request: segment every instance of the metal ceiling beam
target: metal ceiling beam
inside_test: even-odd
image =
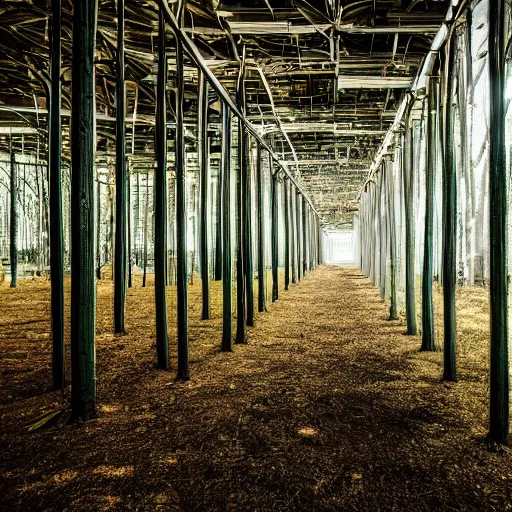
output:
[[[389,76],[350,76],[346,75],[344,76],[339,76],[337,84],[339,89],[408,89],[411,87],[413,78],[410,76],[397,77]]]
[[[227,91],[212,71],[206,64],[201,54],[196,46],[184,30],[181,29],[177,21],[168,4],[165,0],[158,0],[158,4],[163,10],[167,22],[171,27],[175,34],[181,38],[183,45],[186,49],[190,57],[202,70],[206,76],[212,87],[217,93],[220,99],[228,106],[235,116],[242,120],[248,130],[268,152],[273,160],[281,167],[283,171],[298,190],[308,202],[315,213],[318,214],[310,198],[303,188],[286,166],[282,165],[273,149],[262,137],[259,131],[245,116],[240,110]]]
[[[298,133],[321,132],[333,133],[337,135],[358,136],[368,135],[381,136],[386,134],[387,130],[369,130],[347,129],[340,129],[336,128],[336,124],[318,123],[284,123],[279,127],[274,125],[270,126],[265,126],[259,129],[259,132],[263,135],[267,135],[278,132],[283,128],[288,133]]]
[[[293,25],[292,23],[279,21],[275,22],[228,22],[232,35],[285,35],[316,34],[334,28],[337,32],[366,35],[383,34],[420,34],[431,35],[436,33],[439,29],[439,24],[417,25],[371,27],[359,26],[353,24],[339,25],[328,23],[323,24]],[[193,27],[185,29],[187,32],[205,35],[214,37],[225,36],[225,31],[217,28],[201,27]]]

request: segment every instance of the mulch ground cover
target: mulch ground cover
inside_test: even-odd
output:
[[[0,510],[94,511],[157,510],[255,511],[512,510],[512,456],[508,450],[490,451],[486,443],[488,396],[488,301],[485,289],[471,288],[458,291],[459,383],[442,383],[442,352],[419,353],[420,337],[405,337],[403,321],[387,321],[388,307],[374,287],[357,270],[323,266],[268,305],[268,312],[257,316],[255,327],[248,330],[248,344],[234,346],[233,353],[220,353],[221,317],[220,283],[213,283],[212,320],[200,321],[200,282],[190,286],[190,382],[175,382],[175,292],[169,287],[168,298],[172,368],[168,371],[155,370],[153,284],[141,289],[138,279],[128,295],[126,336],[112,335],[112,281],[98,282],[97,353],[98,418],[84,424],[68,424],[69,387],[64,393],[51,390],[51,349],[48,281],[21,281],[17,290],[0,286],[0,418]],[[37,428],[37,420],[55,411],[56,417]]]

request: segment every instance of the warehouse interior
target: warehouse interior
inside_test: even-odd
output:
[[[512,505],[512,463],[509,450],[509,318],[512,220],[509,214],[512,167],[511,8],[502,0],[146,0],[3,0],[0,4],[0,342],[1,483],[7,510],[508,510]]]

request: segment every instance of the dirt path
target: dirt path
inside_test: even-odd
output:
[[[12,426],[12,404],[2,409],[4,422],[2,476],[4,489],[0,509],[11,510],[300,510],[309,511],[332,510],[512,510],[512,461],[509,453],[489,453],[481,440],[486,431],[486,368],[467,377],[462,367],[460,383],[449,385],[440,382],[442,353],[419,354],[419,339],[403,336],[404,326],[387,320],[387,308],[374,288],[355,270],[324,266],[282,295],[250,332],[249,345],[237,346],[230,355],[211,351],[192,365],[192,380],[187,383],[173,383],[174,372],[158,372],[119,351],[124,368],[121,386],[113,376],[111,386],[101,392],[99,418],[85,425],[58,424],[36,433],[16,432]],[[122,344],[137,344],[133,336]]]

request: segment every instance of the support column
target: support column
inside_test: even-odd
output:
[[[243,173],[244,181],[244,200],[245,206],[243,210],[244,216],[244,240],[246,293],[246,320],[247,326],[254,326],[254,280],[253,257],[252,202],[252,177],[250,161],[250,136],[244,129],[244,140],[243,145],[244,153],[243,157],[244,167]]]
[[[221,199],[222,222],[221,222],[223,246],[222,251],[223,309],[223,319],[222,352],[228,352],[232,351],[232,340],[233,336],[232,329],[233,305],[232,266],[231,218],[231,114],[228,106],[224,102],[222,105],[222,154],[220,171]]]
[[[127,162],[127,254],[128,276],[128,288],[132,288],[133,284],[132,276],[133,278],[132,266],[133,262],[132,257],[133,253],[132,248],[133,241],[132,234],[132,213],[131,190],[130,164],[131,163]]]
[[[315,217],[316,231],[316,241],[315,239],[316,247],[316,264],[317,268],[322,264],[321,259],[321,241],[322,231],[319,218],[318,216]]]
[[[429,82],[427,104],[427,127],[426,150],[427,157],[426,180],[426,192],[425,227],[423,271],[422,282],[422,351],[435,351],[434,326],[434,311],[432,286],[433,280],[433,260],[434,256],[433,245],[434,213],[435,173],[435,166],[437,158],[435,135],[436,137],[436,102],[435,93],[436,87],[434,78],[430,77]]]
[[[243,143],[242,142],[244,127],[240,119],[238,125],[238,157],[239,169],[237,183],[237,254],[237,324],[236,332],[235,343],[240,344],[246,343],[246,297],[244,267],[244,215],[243,211],[244,207],[243,167],[242,150]]]
[[[303,263],[302,252],[303,254],[302,241],[301,223],[302,215],[301,210],[302,202],[300,193],[297,190],[296,195],[296,223],[297,245],[297,266],[298,280],[300,281],[303,277]]]
[[[283,183],[284,205],[284,246],[285,252],[284,256],[285,260],[285,291],[289,290],[290,278],[290,232],[289,223],[290,219],[289,210],[289,184],[286,178]]]
[[[198,70],[199,91],[198,100],[198,150],[200,174],[200,264],[202,291],[202,319],[207,321],[210,317],[210,298],[209,275],[209,246],[208,242],[209,234],[208,214],[209,194],[209,176],[208,153],[208,138],[207,134],[208,118],[208,83],[202,71]]]
[[[96,381],[95,370],[95,287],[94,264],[94,210],[93,206],[94,188],[94,102],[95,95],[94,78],[94,64],[96,20],[96,2],[92,0],[83,0],[74,3],[73,24],[72,69],[72,109],[71,113],[72,131],[71,149],[72,163],[71,186],[71,224],[72,228],[71,267],[71,340],[72,390],[71,395],[72,417],[75,421],[80,418],[85,421],[95,416]]]
[[[155,148],[157,164],[154,177],[155,218],[154,249],[155,284],[156,330],[157,367],[161,369],[167,369],[169,365],[168,360],[168,337],[166,291],[166,281],[167,249],[166,236],[167,226],[166,222],[167,204],[167,181],[166,177],[167,167],[167,126],[166,122],[167,106],[166,96],[167,80],[167,64],[165,22],[162,9],[159,13],[158,70],[156,108],[155,143]]]
[[[215,250],[215,262],[214,277],[216,281],[222,280],[222,271],[223,263],[222,248],[223,244],[222,231],[222,218],[223,214],[221,205],[222,203],[222,191],[221,174],[222,170],[220,169],[217,183],[217,187],[216,194],[217,192],[216,211],[216,218],[217,220],[215,237],[216,235]]]
[[[506,249],[507,231],[507,200],[508,180],[505,153],[505,122],[504,95],[506,74],[504,49],[506,44],[504,27],[505,7],[503,0],[490,0],[489,9],[493,13],[489,25],[490,124],[490,193],[489,202],[491,210],[490,219],[490,292],[491,318],[490,363],[490,423],[488,439],[494,443],[507,444],[509,427],[509,364],[508,360],[507,255]]]
[[[61,0],[52,0],[51,6],[52,14],[51,20],[50,65],[51,84],[50,93],[49,128],[49,183],[50,199],[49,203],[50,213],[50,259],[51,293],[52,362],[53,378],[53,388],[58,389],[63,389],[65,385],[64,319],[64,279],[62,201],[61,168],[61,120],[60,116],[61,104],[61,84],[60,80],[61,62],[61,40],[62,18]]]
[[[184,136],[184,116],[183,112],[184,96],[184,61],[183,47],[179,34],[175,32],[176,52],[176,140],[175,144],[176,160],[176,233],[177,255],[177,311],[178,333],[178,365],[177,380],[189,380],[188,333],[188,269],[186,193],[185,147]]]
[[[17,201],[18,184],[17,183],[17,172],[12,140],[11,138],[10,145],[10,252],[10,265],[11,277],[10,288],[16,288],[17,284],[17,264],[18,257],[17,240],[18,224]]]
[[[444,316],[444,367],[443,380],[452,381],[457,381],[456,364],[456,313],[455,309],[456,273],[456,182],[456,162],[453,133],[455,116],[455,108],[452,104],[452,86],[451,71],[455,56],[455,50],[453,41],[448,41],[448,54],[445,77],[445,95],[444,99],[445,105],[445,137],[444,188],[443,193],[444,212],[443,276]]]
[[[279,250],[278,241],[279,237],[278,208],[278,190],[277,173],[273,173],[271,168],[271,190],[272,212],[272,224],[271,228],[272,248],[272,302],[277,301],[279,296],[278,275],[278,262]]]
[[[387,176],[388,212],[389,253],[390,261],[390,315],[389,320],[398,320],[398,310],[396,284],[397,268],[397,236],[396,221],[395,198],[395,189],[394,184],[395,182],[393,161],[386,159],[385,170]]]
[[[311,268],[311,270],[316,270],[316,244],[315,239],[316,235],[316,231],[315,214],[311,208],[309,211],[309,224],[311,233],[309,237],[311,241],[311,249],[309,252],[310,256],[309,257],[309,265]]]
[[[296,230],[297,224],[296,215],[297,211],[296,206],[296,200],[297,196],[295,192],[294,188],[292,184],[290,184],[290,212],[291,214],[290,219],[291,241],[291,254],[292,280],[292,284],[297,284],[298,279],[297,272],[297,253],[298,249],[297,238],[297,234]]]
[[[414,250],[414,219],[413,196],[413,185],[414,181],[412,175],[414,171],[413,164],[413,142],[410,112],[412,108],[411,103],[406,119],[406,138],[404,150],[403,175],[404,189],[405,212],[406,234],[405,248],[406,270],[406,305],[407,335],[417,335],[415,292]]]
[[[304,197],[302,196],[302,239],[303,240],[302,247],[302,256],[303,276],[305,276],[307,272],[308,268],[308,262],[307,260],[308,256],[307,252],[308,252],[307,224],[307,207],[306,202]]]
[[[126,221],[127,203],[127,188],[125,142],[126,97],[125,88],[125,36],[124,31],[125,25],[124,0],[117,0],[117,16],[118,20],[117,35],[116,84],[116,194],[115,216],[116,218],[115,233],[114,274],[114,333],[124,333],[125,329],[126,276],[126,241],[127,225]]]
[[[258,214],[258,311],[262,312],[266,311],[266,262],[265,239],[265,182],[262,161],[262,149],[260,143],[257,146],[257,170],[258,192],[257,204]]]

